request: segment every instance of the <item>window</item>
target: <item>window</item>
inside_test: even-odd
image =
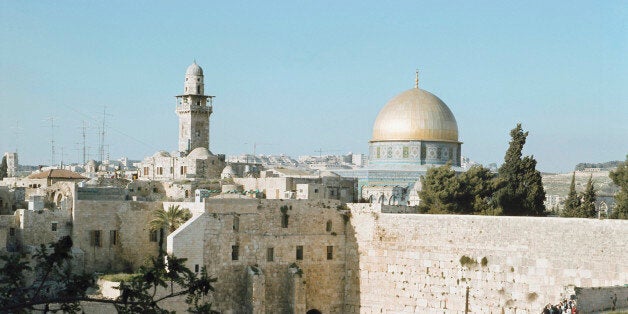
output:
[[[170,174],[173,174],[174,172],[174,167],[170,167]]]
[[[267,262],[273,262],[274,260],[274,248],[270,247],[272,248],[267,248]]]
[[[201,93],[200,88],[200,86],[197,86],[197,94],[200,94]]]
[[[144,173],[142,174],[147,175],[149,174],[149,167],[144,167],[143,169]]]
[[[163,168],[161,167],[157,167],[157,175],[162,175],[163,173]]]
[[[326,231],[329,232],[332,230],[332,221],[330,220],[328,220],[326,224]]]
[[[288,215],[284,213],[282,215],[282,228],[286,228],[288,227],[289,219],[289,215]]]
[[[15,228],[9,228],[9,236],[15,236],[16,230]]]
[[[239,230],[239,221],[240,223],[239,216],[237,215],[235,215],[233,221],[233,230],[236,232],[240,231]]]
[[[296,249],[296,260],[303,260],[303,246],[297,246]]]
[[[151,230],[149,236],[150,243],[151,242],[158,242],[158,230]]]
[[[327,260],[332,260],[333,258],[333,246],[327,246]]]
[[[95,247],[101,247],[101,231],[99,230],[92,230],[91,233],[91,245]]]
[[[199,101],[197,101],[197,106],[200,106],[201,104],[201,102]]]
[[[158,193],[158,189],[155,187],[153,187],[153,193]]]
[[[199,271],[199,265],[197,264],[195,264],[195,272],[198,273]]]
[[[117,230],[110,230],[110,245],[113,246],[117,245],[119,242],[119,235]]]
[[[232,251],[231,256],[234,261],[239,259],[239,246],[237,245],[233,245],[232,247]]]
[[[314,189],[314,193],[318,193],[318,189]]]
[[[52,222],[51,225],[51,231],[57,231],[58,225],[58,223],[56,222]]]

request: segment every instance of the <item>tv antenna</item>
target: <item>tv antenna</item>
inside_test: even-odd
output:
[[[51,116],[43,120],[46,121],[50,121],[50,138],[51,138],[50,142],[51,146],[51,165],[52,167],[55,163],[55,148],[54,131],[55,127],[57,127],[54,122],[55,118],[56,117]]]

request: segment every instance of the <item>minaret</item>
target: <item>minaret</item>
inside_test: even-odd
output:
[[[177,99],[176,112],[179,118],[179,133],[178,150],[185,155],[186,155],[195,148],[202,147],[209,149],[209,142],[210,116],[212,112],[212,101],[214,96],[204,95],[204,78],[202,68],[195,62],[188,67],[185,75],[184,94],[176,96]]]

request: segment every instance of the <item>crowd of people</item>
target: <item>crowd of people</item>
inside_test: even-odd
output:
[[[540,313],[543,314],[577,314],[578,312],[575,300],[570,300],[564,299],[564,300],[555,305],[551,304],[547,304],[543,309],[544,310]]]

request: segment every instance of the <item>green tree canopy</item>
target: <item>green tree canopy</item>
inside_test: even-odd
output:
[[[595,218],[597,214],[596,207],[595,209],[596,194],[593,183],[592,176],[591,174],[587,183],[585,190],[582,195],[582,201],[579,210],[579,216],[585,218]]]
[[[168,255],[163,258],[154,258],[127,281],[120,284],[121,296],[114,300],[95,298],[87,295],[87,289],[94,286],[95,278],[90,274],[75,274],[71,268],[71,255],[72,241],[70,236],[60,238],[58,242],[41,246],[34,255],[34,267],[30,267],[28,261],[18,254],[8,253],[0,255],[0,313],[60,312],[67,313],[82,313],[81,301],[112,304],[119,313],[170,313],[162,308],[169,298],[185,295],[189,313],[217,313],[211,310],[211,303],[205,302],[204,297],[214,291],[213,283],[217,280],[208,276],[204,266],[199,274],[194,273],[184,265],[185,260]],[[169,283],[171,288],[175,283],[179,289],[157,298],[155,293],[158,288],[167,288]],[[27,284],[27,278],[36,278],[33,283]]]
[[[3,156],[0,165],[0,180],[1,180],[7,177],[8,173],[8,167],[6,159],[6,156]]]
[[[157,209],[152,212],[153,218],[149,223],[151,230],[159,230],[163,229],[168,231],[170,233],[174,232],[177,228],[190,219],[192,215],[187,208],[182,208],[178,205],[170,205],[167,210]]]
[[[620,190],[615,196],[615,205],[611,214],[610,218],[621,219],[628,219],[628,154],[626,157],[626,161],[619,165],[615,170],[610,172],[609,176],[616,185],[619,186]]]
[[[440,214],[496,214],[495,209],[492,205],[492,195],[495,190],[496,182],[494,179],[495,175],[486,168],[478,165],[473,166],[466,172],[457,175],[455,171],[454,171],[449,164],[443,166],[430,168],[422,178],[422,189],[419,193],[421,201],[419,205],[419,211],[427,213]]]
[[[575,186],[575,172],[573,172],[571,181],[570,188],[567,198],[565,201],[565,206],[561,216],[566,217],[579,217],[579,212],[581,204],[580,197],[576,191]]]
[[[536,169],[536,161],[533,156],[526,156],[522,158],[522,150],[529,132],[523,132],[521,124],[517,124],[517,127],[510,131],[511,139],[510,144],[505,156],[504,164],[499,168],[498,173],[501,186],[495,195],[497,203],[504,215],[523,216],[541,216],[545,215],[545,210],[543,202],[545,199],[545,192],[543,188],[541,174]]]

